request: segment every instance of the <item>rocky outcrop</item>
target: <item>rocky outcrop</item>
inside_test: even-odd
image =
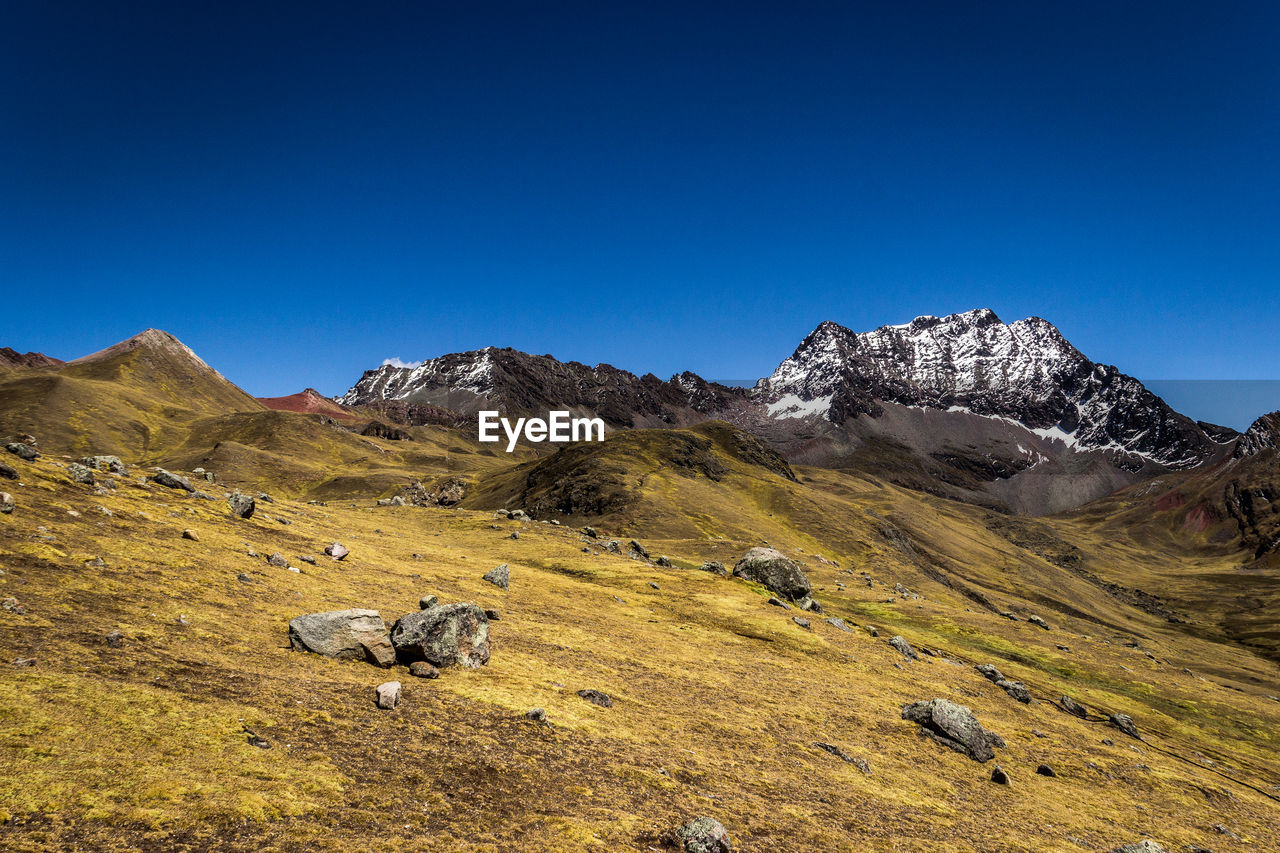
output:
[[[490,655],[489,622],[482,609],[473,604],[435,605],[404,616],[397,620],[391,631],[391,642],[400,661],[406,663],[424,660],[437,667],[458,666],[476,668],[487,663]]]
[[[773,548],[757,547],[752,549],[734,565],[733,576],[759,583],[771,592],[786,600],[794,602],[803,609],[810,609],[813,605],[810,582],[798,564]]]
[[[388,667],[395,663],[396,654],[384,622],[377,610],[349,609],[308,614],[294,618],[289,624],[289,637],[292,648],[340,659],[366,660],[379,666]]]
[[[95,471],[101,471],[123,475],[128,473],[127,469],[119,457],[111,455],[81,456],[79,463]]]
[[[902,707],[902,718],[920,724],[922,733],[941,744],[981,762],[994,759],[994,748],[1004,748],[1005,744],[1000,736],[983,728],[970,709],[943,698],[915,702]]]

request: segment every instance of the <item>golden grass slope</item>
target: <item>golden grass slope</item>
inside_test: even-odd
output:
[[[1276,664],[1133,607],[994,529],[987,513],[835,472],[804,469],[797,484],[716,452],[726,470],[720,480],[647,470],[628,513],[596,523],[604,535],[637,535],[676,566],[666,570],[603,552],[569,526],[496,520],[490,511],[371,507],[371,500],[262,504],[251,521],[232,519],[223,501],[203,502],[126,476],[107,497],[71,483],[55,458],[21,463],[15,513],[0,517],[0,596],[14,596],[26,614],[0,611],[0,818],[0,848],[16,850],[645,850],[689,816],[711,814],[726,824],[739,851],[944,851],[1101,850],[1149,836],[1173,851],[1191,843],[1219,850],[1280,849],[1280,701]],[[300,613],[349,607],[376,607],[389,621],[412,610],[425,592],[500,609],[490,665],[477,671],[448,670],[432,681],[287,650],[287,621]],[[816,617],[803,629],[757,586],[688,568],[708,559],[731,560],[765,539],[803,562],[828,613],[880,631],[844,633]],[[1014,779],[1009,789],[988,782],[990,769],[924,739],[898,715],[903,703],[938,695],[966,704],[1009,742],[996,758]],[[1097,709],[1130,713],[1149,740],[1065,715],[1046,701],[1064,692]],[[987,661],[1029,684],[1040,702],[1021,706],[971,669]],[[405,683],[405,702],[393,712],[373,707],[373,687],[393,677]],[[908,663],[883,640],[896,632],[939,655]],[[1050,620],[1052,632],[992,614],[975,599]],[[813,745],[829,742],[870,764],[870,776]],[[512,566],[509,592],[479,579],[499,561]],[[581,688],[603,689],[616,700],[607,710],[576,697]],[[333,538],[352,548],[346,562],[327,561],[320,551]],[[303,571],[270,568],[264,557],[278,549]],[[551,729],[523,718],[531,707],[546,708]],[[225,470],[219,485],[237,487],[248,473]],[[271,741],[270,751],[250,746],[245,728]],[[1219,822],[1244,839],[1238,844],[1212,830]],[[115,629],[126,637],[118,650],[103,641]],[[1044,761],[1060,778],[1033,773]],[[922,597],[892,592],[902,582]]]

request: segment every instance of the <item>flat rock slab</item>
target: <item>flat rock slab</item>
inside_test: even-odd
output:
[[[994,758],[994,747],[1002,748],[1006,745],[1000,736],[983,728],[970,709],[943,698],[936,698],[905,705],[902,710],[902,718],[919,724],[926,735],[948,747],[983,763]]]

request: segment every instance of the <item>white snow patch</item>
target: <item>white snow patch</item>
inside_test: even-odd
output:
[[[411,362],[406,362],[397,357],[384,359],[381,366],[389,366],[401,369],[410,369],[419,367],[425,362],[421,361]]]
[[[802,418],[817,415],[825,415],[829,410],[834,395],[819,397],[807,401],[794,394],[788,394],[768,406],[768,415],[776,419],[793,418]]]

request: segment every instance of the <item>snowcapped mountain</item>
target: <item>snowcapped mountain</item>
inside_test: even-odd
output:
[[[483,409],[500,409],[506,414],[531,414],[558,408],[596,414],[612,426],[630,427],[684,424],[706,419],[706,415],[745,404],[746,390],[722,386],[685,371],[666,382],[651,374],[639,376],[603,363],[592,367],[576,362],[562,362],[548,355],[531,355],[510,348],[493,348],[452,354],[406,366],[387,364],[366,373],[338,402],[348,406],[365,406],[393,401],[438,406],[469,415]]]
[[[1257,419],[1243,435],[1238,443],[1234,454],[1236,458],[1240,458],[1257,455],[1265,450],[1280,447],[1280,410],[1263,416]]]
[[[1191,420],[1178,414],[1136,380],[1113,367],[1093,363],[1068,342],[1051,322],[1036,317],[1005,324],[988,308],[943,317],[921,316],[907,324],[886,326],[860,334],[832,322],[821,323],[771,375],[757,384],[754,392],[774,419],[822,417],[838,425],[861,415],[880,417],[884,403],[971,414],[1018,424],[1040,437],[1060,442],[1075,450],[1114,450],[1174,468],[1195,467],[1214,451],[1215,443]]]

